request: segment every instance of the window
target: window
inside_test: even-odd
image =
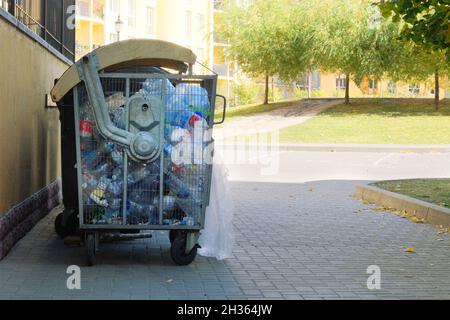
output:
[[[192,35],[192,12],[190,11],[186,11],[185,16],[185,27],[186,37],[189,41],[191,39]]]
[[[307,74],[302,76],[297,83],[297,86],[301,88],[301,89],[308,90],[309,88],[309,82],[311,78],[311,86],[313,90],[320,90],[320,84],[321,82],[320,75],[319,71],[315,70],[309,75]]]
[[[148,34],[152,36],[154,35],[155,21],[154,8],[152,7],[147,7],[146,19],[147,21],[146,25]]]
[[[340,77],[336,79],[336,88],[339,89],[345,89],[346,87],[346,79],[344,78],[340,78]]]
[[[391,80],[389,80],[387,86],[387,88],[388,92],[392,94],[396,93],[396,84]]]
[[[203,34],[205,30],[205,18],[203,14],[197,14],[196,17],[196,21],[197,31],[200,35],[204,35]]]
[[[136,27],[136,0],[128,0],[128,26],[134,28]]]
[[[409,85],[409,92],[414,95],[416,95],[420,93],[420,85],[416,83],[412,83],[414,84]]]
[[[369,89],[374,90],[376,90],[378,86],[378,81],[376,80],[371,79],[370,81],[369,79]]]
[[[118,15],[118,14],[120,11],[119,5],[119,0],[110,0],[110,12],[114,15]]]

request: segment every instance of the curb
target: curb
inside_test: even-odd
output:
[[[448,228],[450,227],[450,209],[429,203],[406,196],[375,187],[366,185],[356,185],[354,196],[359,199],[382,206],[390,207],[399,210],[404,210],[409,214],[422,218],[425,222],[437,226],[442,226]]]
[[[268,144],[258,144],[254,145],[244,144],[223,144],[216,142],[215,146],[224,150],[234,149],[235,150],[245,150],[253,148],[261,148],[265,150],[270,150],[277,149],[280,151],[300,151],[323,152],[363,152],[386,153],[450,153],[450,145],[435,146],[415,145],[410,146],[400,145],[391,145],[393,146],[385,145],[368,145],[360,144],[362,145],[342,144],[328,144],[330,145],[322,144],[276,144],[272,145]]]

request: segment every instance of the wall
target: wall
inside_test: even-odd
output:
[[[10,208],[20,203],[38,191],[49,185],[60,176],[60,152],[59,143],[60,139],[59,114],[57,109],[45,109],[45,93],[49,93],[53,85],[54,79],[59,77],[67,69],[68,65],[51,53],[44,47],[16,28],[11,23],[0,17],[1,48],[0,53],[0,108],[1,112],[0,123],[0,216],[4,215]]]

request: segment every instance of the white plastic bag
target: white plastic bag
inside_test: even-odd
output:
[[[198,252],[201,256],[214,257],[220,260],[232,257],[232,252],[234,244],[234,232],[232,223],[234,212],[233,202],[230,194],[227,179],[227,170],[222,164],[214,163],[213,168],[211,188],[210,199],[210,204],[206,211],[205,222],[205,227],[200,236],[199,243],[202,247]]]

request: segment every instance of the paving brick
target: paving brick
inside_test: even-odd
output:
[[[169,253],[170,245],[165,232],[156,232],[154,239],[102,245],[98,264],[92,268],[82,267],[82,291],[72,292],[66,289],[67,265],[76,264],[83,266],[85,248],[67,247],[54,234],[52,225],[55,217],[55,212],[43,219],[11,252],[0,264],[0,299],[19,298],[66,299],[278,299],[425,299],[431,298],[450,299],[450,279],[448,272],[450,265],[450,234],[437,235],[432,226],[416,224],[389,213],[371,211],[369,207],[350,197],[357,182],[345,181],[326,181],[301,184],[280,184],[245,182],[232,182],[231,187],[236,209],[235,218],[236,243],[233,258],[223,261],[200,257],[189,267],[177,267],[172,264]],[[368,291],[366,268],[373,264],[381,267],[381,290]],[[406,254],[403,249],[410,246],[415,248],[416,254]]]

